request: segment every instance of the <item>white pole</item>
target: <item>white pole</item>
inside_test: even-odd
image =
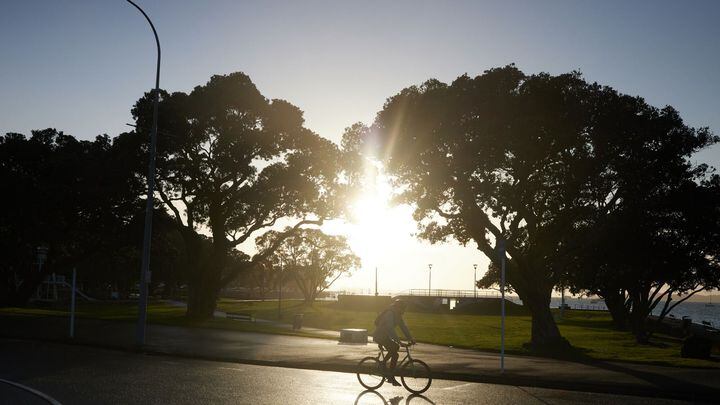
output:
[[[53,271],[52,275],[53,293],[53,300],[56,301],[57,301],[57,286],[56,279],[56,275]]]
[[[378,296],[378,282],[377,275],[378,275],[377,271],[377,267],[375,267],[375,296]]]
[[[278,285],[278,320],[282,319],[282,308],[281,304],[282,300],[282,295],[283,273],[283,261],[281,257],[280,259],[280,273]]]
[[[77,269],[73,268],[72,278],[71,297],[70,325],[70,338],[74,338],[74,329],[75,311],[76,289],[76,270]]]
[[[505,240],[501,238],[500,243],[501,267],[501,360],[500,358],[501,373],[504,373],[504,363],[505,341],[505,260]]]
[[[432,295],[431,294],[431,274],[432,264],[428,264],[429,272],[428,290],[428,296]]]
[[[473,284],[474,292],[474,298],[477,299],[477,275],[476,277],[477,264],[473,264],[474,270],[474,280]]]

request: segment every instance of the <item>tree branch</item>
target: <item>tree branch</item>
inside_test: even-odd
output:
[[[164,192],[161,185],[161,182],[158,182],[158,187],[155,188],[166,206],[171,209],[175,217],[176,222],[183,227],[190,227],[182,222],[182,218],[177,208],[172,202],[172,201]]]
[[[243,266],[239,266],[228,273],[220,282],[221,287],[225,286],[237,277],[241,271],[254,267],[257,263],[265,260],[277,250],[284,240],[292,236],[305,225],[315,225],[319,226],[324,223],[324,219],[312,220],[304,219],[296,223],[291,229],[278,233],[278,238],[266,249],[262,252],[255,255],[250,262]]]
[[[250,227],[247,232],[246,232],[239,238],[235,239],[229,243],[229,247],[234,247],[242,243],[248,239],[253,233],[260,229],[267,227],[273,226],[280,217],[274,217],[271,221],[265,222],[257,222]]]

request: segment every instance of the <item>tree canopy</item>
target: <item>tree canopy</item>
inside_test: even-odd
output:
[[[416,206],[414,215],[421,229],[419,236],[432,242],[439,242],[451,238],[463,243],[473,242],[496,266],[499,260],[494,248],[498,240],[505,238],[508,258],[507,279],[532,314],[532,342],[539,346],[559,345],[562,340],[549,310],[551,292],[566,271],[578,248],[571,238],[575,229],[604,212],[614,212],[643,182],[662,183],[674,175],[685,175],[690,169],[686,157],[714,140],[708,130],[687,127],[672,108],[659,109],[649,106],[643,99],[619,94],[613,89],[584,81],[579,73],[526,75],[513,66],[489,70],[477,77],[461,76],[450,85],[434,80],[407,88],[388,99],[371,127],[347,132],[346,143],[358,145],[357,150],[372,149],[395,179],[401,200]],[[638,177],[642,167],[652,162],[659,172],[647,177]],[[636,176],[622,175],[633,169]],[[678,167],[677,172],[664,167]]]
[[[20,134],[10,133],[0,137],[0,180],[7,194],[0,202],[0,301],[17,305],[24,303],[35,291],[39,282],[50,272],[66,273],[73,267],[84,268],[95,273],[95,278],[102,278],[93,264],[116,257],[118,236],[139,207],[137,196],[142,187],[131,167],[123,158],[120,147],[107,136],[99,136],[93,141],[82,141],[55,129],[35,130],[29,139]],[[48,248],[48,259],[43,272],[38,272],[35,249],[41,245]]]
[[[268,232],[258,238],[257,244],[261,250],[278,245],[273,254],[266,259],[271,263],[272,268],[280,268],[291,275],[304,297],[306,302],[312,303],[318,295],[329,287],[340,277],[360,267],[360,258],[353,253],[348,244],[345,236],[328,235],[317,229],[304,229],[285,239],[282,233],[275,231]]]
[[[223,76],[213,76],[205,86],[198,86],[190,93],[162,93],[159,111],[161,132],[158,143],[158,194],[165,205],[174,215],[177,224],[188,238],[195,238],[197,233],[206,229],[211,236],[212,248],[209,257],[191,259],[189,315],[199,317],[211,316],[218,291],[244,269],[254,266],[274,249],[270,249],[228,270],[226,261],[228,252],[259,233],[285,221],[295,221],[287,236],[306,225],[318,225],[336,211],[340,154],[336,145],[305,128],[302,110],[284,100],[269,100],[262,96],[248,76],[241,72]],[[151,98],[149,94],[137,102],[133,112],[140,136],[146,136],[152,119]]]

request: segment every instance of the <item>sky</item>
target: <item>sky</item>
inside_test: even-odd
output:
[[[588,80],[612,86],[624,93],[641,96],[654,106],[673,105],[690,126],[707,126],[720,135],[720,23],[720,1],[391,1],[224,1],[138,0],[158,28],[162,49],[161,87],[171,91],[190,91],[194,86],[206,83],[212,75],[244,71],[267,98],[284,98],[304,110],[307,127],[338,143],[344,128],[359,120],[369,124],[386,99],[403,88],[433,78],[448,82],[462,74],[477,75],[490,68],[514,63],[526,73],[581,71]],[[154,85],[155,45],[149,26],[137,10],[123,0],[26,0],[0,3],[0,132],[29,133],[31,129],[53,127],[85,140],[104,133],[114,136],[129,129],[131,105]],[[480,276],[489,262],[472,246],[432,245],[415,240],[408,206],[383,211],[384,220],[362,225],[381,227],[382,239],[351,235],[364,266],[351,277],[338,280],[335,289],[374,289],[374,268],[378,267],[380,293],[428,287],[428,264],[432,264],[432,288],[472,289],[475,263]],[[692,160],[720,167],[720,145],[695,155]]]

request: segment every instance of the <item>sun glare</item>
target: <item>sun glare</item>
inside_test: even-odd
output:
[[[373,185],[357,198],[351,206],[351,212],[352,216],[347,235],[351,245],[366,263],[368,267],[377,265],[377,260],[383,255],[391,251],[393,245],[397,243],[398,239],[407,238],[414,228],[408,213],[402,207],[390,206],[391,188],[383,178],[378,177]]]

